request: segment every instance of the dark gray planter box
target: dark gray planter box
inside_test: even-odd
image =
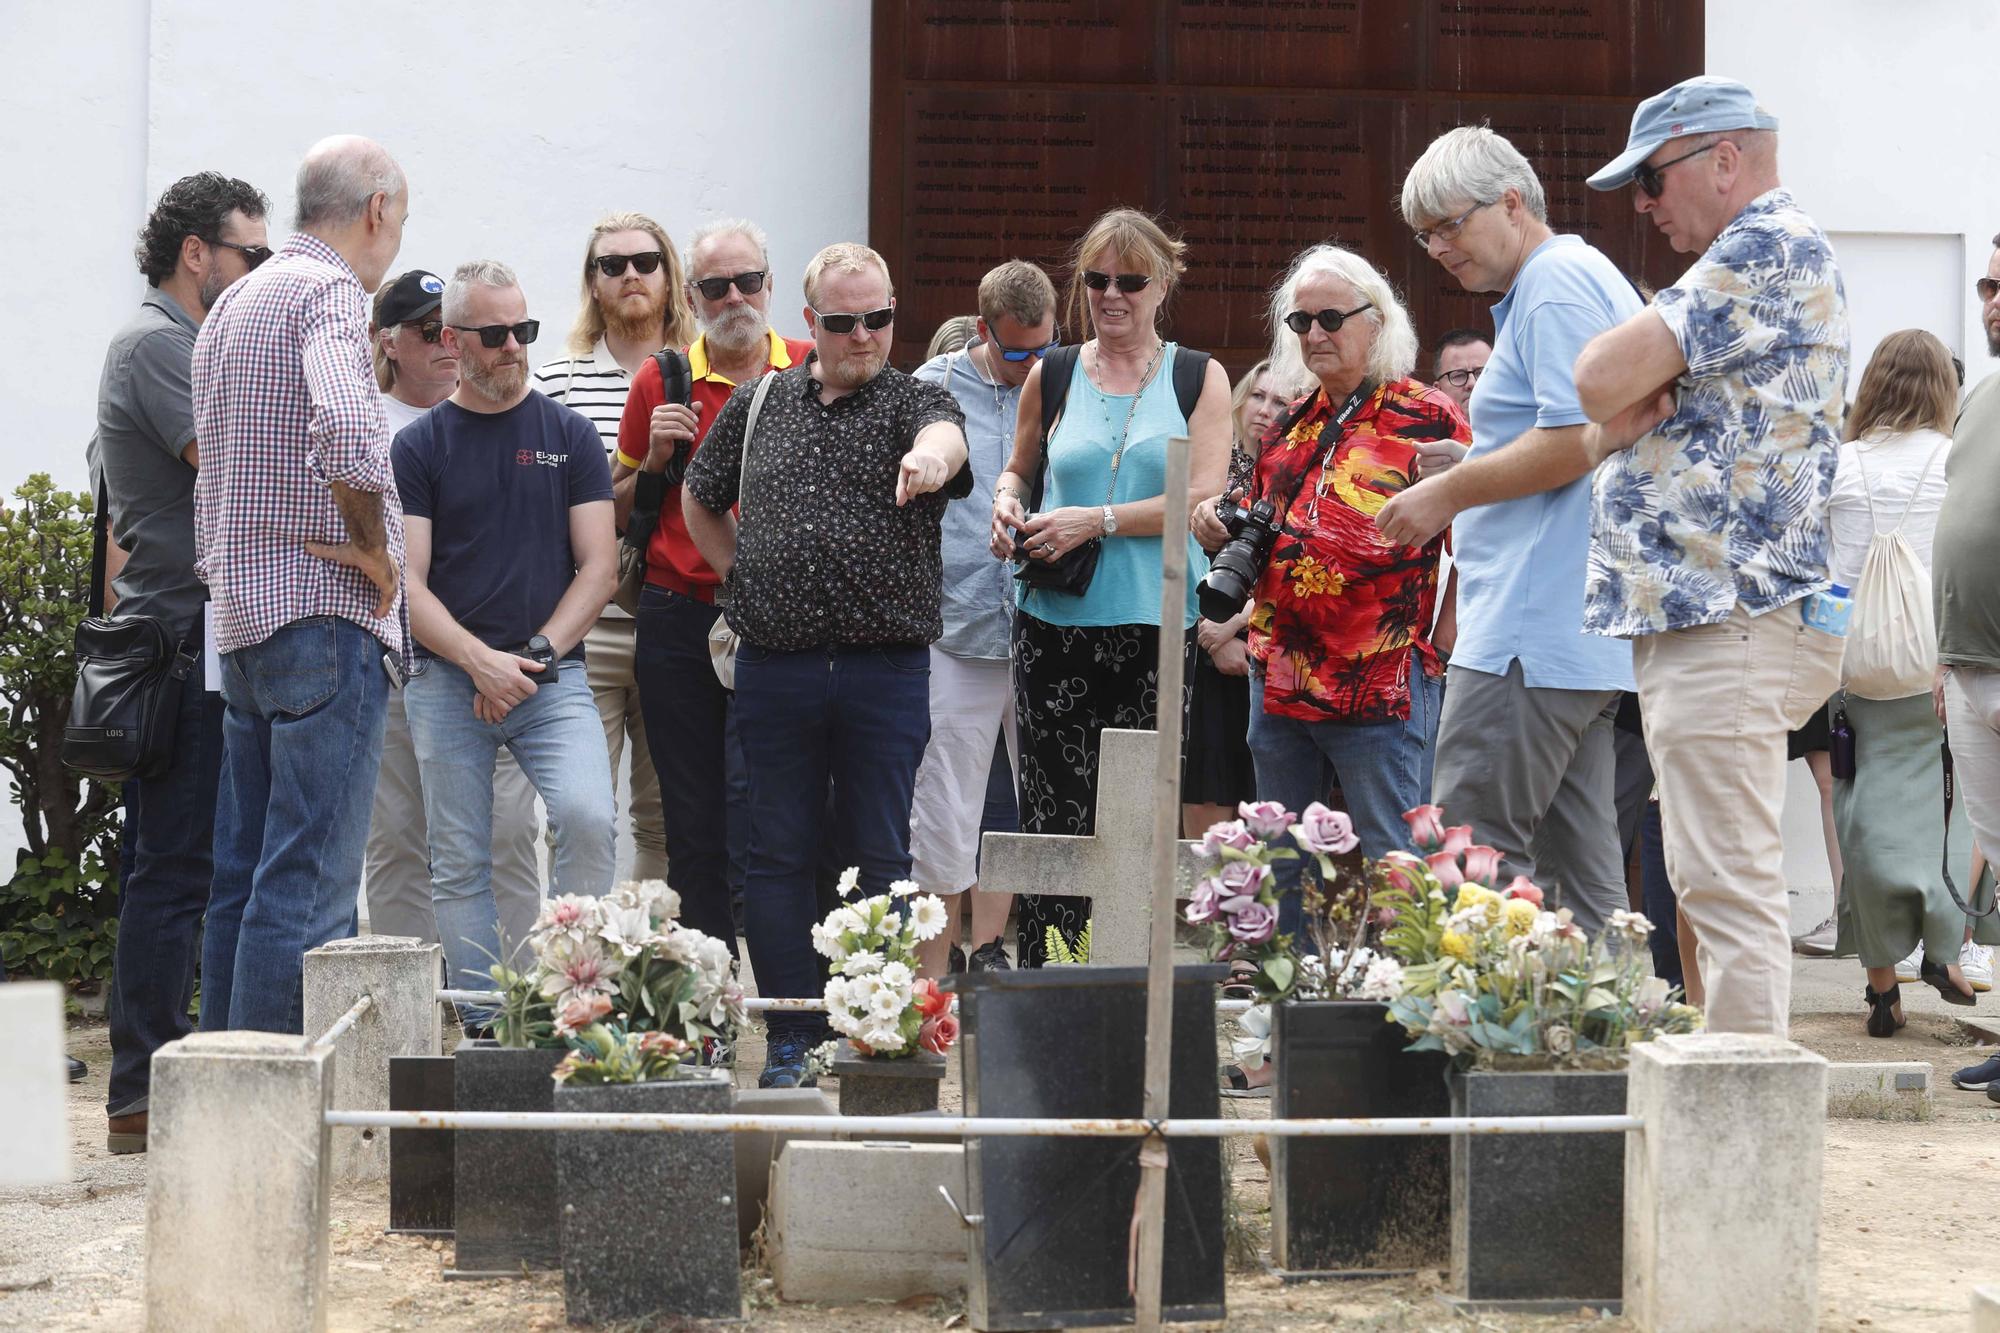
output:
[[[1451,1280],[1456,1299],[1468,1305],[1528,1312],[1554,1312],[1586,1306],[1615,1311],[1622,1301],[1623,1271],[1625,1135],[1615,1133],[1460,1135],[1451,1139],[1452,1199]],[[1454,1072],[1449,1081],[1453,1116],[1623,1115],[1626,1111],[1627,1073],[1620,1071]]]
[[[910,1056],[894,1058],[859,1055],[847,1039],[839,1042],[832,1072],[839,1080],[839,1108],[843,1116],[861,1116],[915,1114],[938,1109],[940,1087],[946,1071],[945,1056],[921,1050]]]
[[[1450,1140],[1442,1135],[1353,1138],[1271,1138],[1272,1258],[1283,1276],[1370,1276],[1444,1268],[1450,1249]],[[1388,1005],[1369,1001],[1313,1001],[1276,1004],[1272,1033],[1277,1078],[1273,1088],[1272,1118],[1442,1118],[1450,1112],[1446,1057],[1442,1052],[1409,1053],[1403,1029],[1387,1021]]]
[[[439,1237],[453,1235],[454,1131],[447,1129],[391,1129],[389,1133],[390,1186],[389,1191],[389,1233]],[[392,1056],[389,1061],[389,1110],[448,1111],[454,1110],[455,1059],[450,1056]]]
[[[447,1277],[513,1277],[528,1271],[557,1269],[560,1265],[560,1218],[557,1199],[556,1135],[546,1130],[465,1131],[454,1135],[455,1266]],[[463,1043],[454,1054],[454,1096],[458,1111],[548,1111],[553,1109],[553,1072],[566,1050],[509,1049],[483,1040]]]
[[[1130,1223],[1139,1180],[1138,1139],[967,1136],[967,1214],[978,1216],[971,1242],[968,1314],[979,1330],[1048,1329],[1131,1323],[1134,1307],[1127,1288]],[[1146,969],[1070,966],[958,975],[945,984],[962,995],[962,1065],[968,1116],[1137,1117],[1143,1113]],[[1218,1140],[1169,1139],[1162,1316],[1169,1322],[1221,1321],[1225,1316],[1221,1148]],[[1227,968],[1205,965],[1175,968],[1169,1113],[1172,1118],[1218,1118],[1214,990]]]
[[[736,1319],[741,1317],[735,1162],[731,1134],[702,1132],[638,1133],[563,1131],[550,1137],[558,1141],[565,1304],[570,1323],[584,1324],[661,1319]],[[648,1083],[555,1088],[555,1109],[575,1113],[730,1113],[733,1092],[727,1070],[702,1070],[672,1079]]]

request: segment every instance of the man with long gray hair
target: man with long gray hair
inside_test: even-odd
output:
[[[404,174],[382,146],[354,135],[315,143],[298,169],[296,229],[273,258],[222,292],[197,338],[192,369],[194,431],[201,453],[195,488],[196,569],[208,586],[225,703],[223,759],[214,838],[214,875],[202,947],[202,1028],[299,1032],[303,1021],[302,958],[307,950],[354,933],[355,897],[379,761],[386,696],[407,646],[401,592],[403,537],[383,410],[370,365],[368,294],[379,285],[399,250],[410,203]]]
[[[416,644],[406,708],[422,779],[437,929],[455,985],[481,989],[489,958],[501,952],[491,853],[495,759],[502,746],[511,752],[545,802],[555,843],[554,874],[558,893],[598,896],[610,888],[614,872],[612,776],[585,667],[584,637],[611,595],[617,574],[610,476],[599,439],[586,419],[529,388],[526,349],[539,333],[513,271],[493,260],[461,264],[443,293],[443,335],[460,359],[461,381],[452,396],[398,434],[392,452],[407,527],[410,616]],[[473,1007],[464,1014],[469,1029],[484,1023],[487,1012]]]
[[[1571,370],[1586,342],[1642,308],[1635,290],[1608,258],[1577,236],[1556,234],[1548,225],[1544,189],[1530,164],[1508,140],[1482,126],[1456,128],[1437,138],[1409,171],[1402,190],[1400,211],[1430,255],[1468,291],[1497,293],[1493,352],[1467,398],[1474,442],[1465,462],[1426,477],[1383,507],[1376,522],[1393,540],[1417,543],[1456,521],[1457,630],[1438,736],[1432,799],[1503,855],[1503,875],[1539,878],[1594,936],[1626,902],[1624,859],[1614,809],[1614,722],[1620,695],[1633,687],[1629,644],[1582,632],[1583,589],[1590,534],[1590,482],[1581,476],[1532,493],[1501,499],[1487,485],[1508,485],[1514,448],[1547,446],[1549,436],[1567,437],[1574,449],[1588,427]]]

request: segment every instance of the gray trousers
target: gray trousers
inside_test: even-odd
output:
[[[1432,799],[1443,808],[1447,824],[1472,826],[1475,840],[1503,853],[1502,886],[1516,874],[1527,876],[1549,892],[1549,904],[1569,907],[1577,924],[1594,937],[1628,901],[1615,800],[1614,722],[1620,691],[1528,688],[1517,659],[1503,677],[1450,665],[1436,749]]]
[[[381,761],[366,849],[364,886],[371,934],[415,937],[429,943],[439,940],[434,917],[425,810],[420,774],[401,689],[389,691]],[[500,923],[510,957],[530,932],[543,902],[537,831],[536,791],[510,753],[502,748],[495,771],[492,845],[492,882]]]

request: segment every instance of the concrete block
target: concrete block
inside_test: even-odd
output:
[[[942,1185],[960,1204],[966,1197],[963,1145],[799,1142],[789,1143],[777,1158],[772,1185],[771,1261],[780,1296],[787,1301],[839,1303],[950,1294],[964,1288],[967,1279],[969,1233],[938,1188]]]
[[[322,1333],[327,1321],[329,1134],[322,1118],[330,1103],[335,1052],[295,1035],[229,1031],[193,1034],[159,1049],[152,1062],[145,1245],[145,1308],[148,1333]]]
[[[765,1219],[775,1158],[798,1134],[746,1131],[734,1134],[739,1245],[748,1249],[755,1232]],[[804,1115],[834,1117],[838,1115],[834,1102],[820,1088],[735,1088],[732,1110],[744,1115]]]
[[[410,937],[365,936],[332,941],[304,955],[304,1029],[309,1038],[318,1038],[364,994],[373,998],[372,1007],[337,1042],[339,1057],[333,1067],[333,1105],[343,1110],[376,1110],[389,1108],[389,1059],[398,1056],[437,1056],[441,1050],[441,1018],[437,996],[441,948]],[[389,1173],[389,1135],[382,1131],[343,1128],[336,1131],[332,1141],[334,1179],[343,1182],[386,1179]]]
[[[1817,1325],[1818,1244],[1827,1074],[1826,1060],[1780,1037],[1745,1034],[1693,1034],[1663,1037],[1632,1048],[1627,1109],[1645,1121],[1644,1131],[1626,1136],[1626,1184],[1624,1314],[1646,1333],[1810,1333]]]
[[[1989,1286],[1975,1288],[1972,1300],[1972,1333],[2000,1333],[2000,1286]]]
[[[23,1186],[67,1182],[71,1177],[70,1144],[66,1117],[67,1105],[63,988],[54,982],[22,982],[0,985],[0,1089],[6,1090],[0,1097],[0,1186]]]
[[[1930,1120],[1935,1111],[1929,1063],[1914,1062],[1880,1062],[1832,1063],[1828,1068],[1826,1105],[1828,1118],[1899,1120]]]

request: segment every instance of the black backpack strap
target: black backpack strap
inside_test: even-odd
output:
[[[1207,368],[1212,359],[1210,354],[1176,345],[1172,376],[1173,385],[1180,410],[1184,418],[1191,422],[1205,382]]]
[[[1069,345],[1057,349],[1043,358],[1041,376],[1041,455],[1031,487],[1028,508],[1030,512],[1039,510],[1043,495],[1050,437],[1064,405],[1080,357],[1081,345]]]

